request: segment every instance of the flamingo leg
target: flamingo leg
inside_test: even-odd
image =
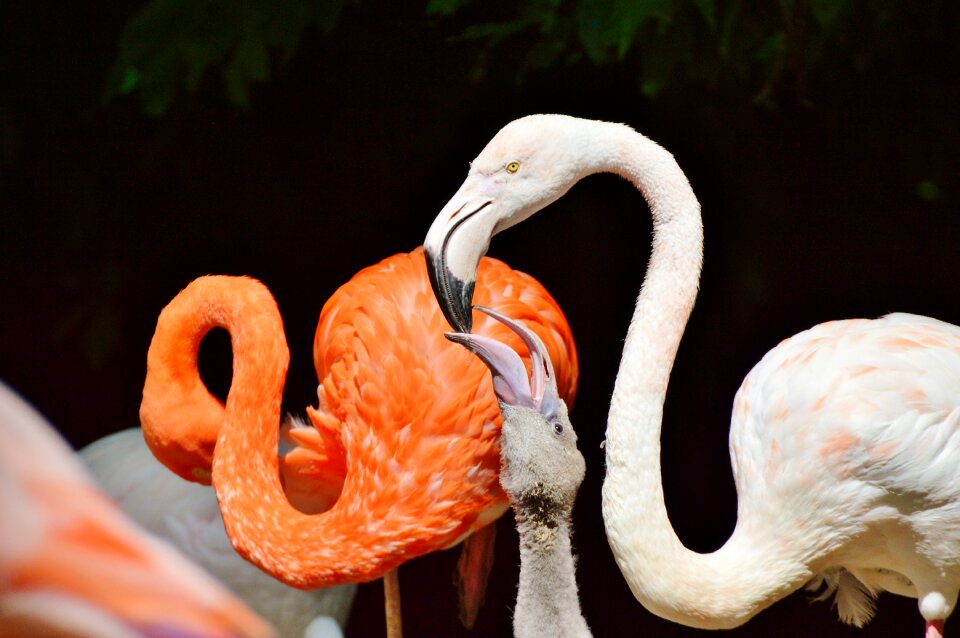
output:
[[[401,609],[400,590],[398,576],[398,567],[386,573],[383,577],[384,589],[387,638],[402,638],[402,626]]]
[[[944,619],[938,619],[936,620],[930,620],[926,622],[925,638],[943,638],[944,634]]]

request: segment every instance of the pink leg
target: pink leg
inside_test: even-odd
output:
[[[938,620],[926,621],[926,627],[925,638],[943,638],[944,626],[944,622],[943,618]]]

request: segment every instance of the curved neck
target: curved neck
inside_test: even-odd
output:
[[[673,362],[696,297],[702,261],[703,236],[700,206],[687,180],[671,154],[642,135],[620,125],[605,125],[604,134],[593,136],[607,152],[592,151],[597,161],[591,172],[615,172],[632,182],[645,197],[653,218],[652,250],[646,275],[628,331],[609,412],[606,436],[606,476],[603,488],[603,510],[608,539],[616,559],[635,596],[648,610],[676,622],[704,628],[719,628],[739,625],[765,606],[802,584],[809,576],[805,568],[764,549],[741,525],[724,547],[712,554],[699,554],[686,549],[673,531],[664,503],[660,467],[660,437],[663,406]]]
[[[204,280],[198,280],[165,307],[158,321],[147,356],[147,369],[139,415],[145,441],[153,454],[172,471],[184,479],[209,485],[216,441],[224,416],[224,406],[205,386],[197,368],[197,359],[201,341],[210,330],[220,325],[213,317],[198,321],[194,316],[202,314],[188,289],[209,288]]]
[[[204,335],[215,327],[225,328],[231,335],[234,370],[225,410],[221,409],[212,466],[212,482],[216,491],[226,531],[238,553],[282,582],[301,588],[313,588],[377,578],[403,560],[400,552],[390,553],[391,543],[402,548],[405,539],[392,537],[389,526],[364,534],[367,513],[349,509],[348,504],[357,499],[353,483],[348,479],[343,489],[346,496],[325,513],[312,515],[300,512],[289,503],[280,481],[278,446],[282,394],[289,358],[281,318],[271,294],[262,284],[249,278],[213,276],[196,279],[162,311],[148,357],[148,371],[143,400],[152,418],[143,422],[145,437],[164,441],[173,430],[176,438],[166,447],[151,448],[160,460],[171,467],[185,456],[164,457],[163,453],[182,444],[190,447],[190,428],[196,421],[190,413],[176,413],[184,422],[175,425],[159,406],[193,401],[184,391],[207,393],[197,371],[197,348]],[[211,434],[205,430],[194,436],[207,439]]]
[[[521,638],[537,636],[556,636],[560,638],[582,638],[592,635],[581,612],[575,575],[575,563],[571,550],[569,511],[557,514],[548,521],[538,520],[538,517],[526,517],[518,510],[516,517],[519,536],[521,562],[517,600],[514,616],[514,634]]]

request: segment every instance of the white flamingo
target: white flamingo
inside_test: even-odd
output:
[[[130,428],[102,438],[80,450],[79,455],[86,463],[103,489],[130,518],[149,531],[162,537],[193,561],[207,570],[276,628],[280,638],[342,638],[357,586],[349,584],[315,590],[300,590],[281,583],[242,558],[233,548],[226,534],[214,490],[208,486],[187,481],[174,474],[157,460],[147,446],[141,428]]]
[[[698,200],[671,154],[626,125],[541,114],[514,121],[500,131],[473,162],[465,182],[436,218],[424,242],[433,287],[450,324],[467,333],[475,268],[493,234],[523,220],[562,196],[576,181],[595,172],[613,172],[629,180],[644,194],[653,218],[653,246],[648,269],[627,335],[607,421],[603,512],[610,547],[635,596],[649,610],[667,619],[701,628],[733,628],[806,583],[827,583],[827,592],[835,591],[842,620],[860,626],[872,617],[874,595],[883,590],[917,598],[928,637],[942,636],[943,624],[957,603],[960,571],[960,328],[933,319],[905,314],[821,324],[784,341],[765,356],[746,377],[734,400],[730,439],[731,456],[739,500],[737,525],[730,539],[716,552],[701,555],[684,547],[671,527],[665,507],[660,476],[660,427],[670,371],[697,293],[702,260],[702,226]]]

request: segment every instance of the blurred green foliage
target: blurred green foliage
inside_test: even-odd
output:
[[[530,73],[587,59],[595,65],[620,65],[630,72],[648,97],[655,97],[668,84],[736,82],[759,103],[775,103],[781,93],[788,90],[799,103],[808,103],[808,79],[825,73],[863,72],[877,62],[890,63],[901,48],[918,40],[941,38],[941,2],[821,0],[539,0],[473,2],[469,0],[428,0],[424,6],[424,19],[457,33],[450,42],[472,41],[490,49],[510,51],[517,80],[522,82]],[[252,85],[269,81],[272,67],[293,57],[310,27],[327,33],[337,27],[347,0],[246,0],[232,4],[211,0],[151,0],[128,21],[120,39],[118,57],[110,78],[107,95],[137,93],[147,114],[162,115],[181,91],[195,92],[210,72],[217,70],[231,104],[247,106]]]
[[[218,0],[150,0],[126,25],[120,38],[118,56],[107,89],[107,98],[117,95],[138,92],[145,112],[152,115],[163,114],[181,89],[193,92],[198,89],[209,71],[218,68],[228,99],[237,106],[247,106],[251,85],[269,81],[273,54],[278,51],[280,63],[291,58],[298,48],[306,30],[313,25],[325,33],[335,28],[346,0],[244,0],[240,2],[222,2]]]
[[[107,3],[6,3],[0,53],[6,88],[0,92],[0,209],[5,215],[0,267],[6,274],[0,296],[11,303],[0,330],[0,373],[28,396],[42,397],[55,422],[72,424],[81,444],[137,418],[144,358],[160,307],[192,278],[209,272],[251,274],[271,283],[302,357],[292,359],[288,397],[309,396],[317,389],[308,347],[322,300],[360,266],[418,242],[435,209],[463,177],[464,159],[505,122],[524,114],[549,111],[629,123],[662,143],[680,158],[702,203],[710,253],[698,313],[725,308],[713,331],[725,339],[692,341],[687,352],[714,353],[708,360],[756,361],[741,345],[754,343],[756,357],[783,335],[826,318],[906,310],[957,320],[955,277],[960,213],[960,130],[956,125],[960,91],[960,6],[944,2],[769,0],[427,0],[376,4],[362,0],[125,0]],[[599,317],[580,300],[600,281],[623,282],[625,305],[607,315],[626,325],[633,305],[620,260],[640,258],[632,229],[646,237],[645,216],[605,215],[632,203],[633,194],[600,180],[565,205],[574,232],[539,247],[505,233],[500,255],[521,255],[532,271],[549,276],[590,329]],[[596,369],[615,371],[620,349],[595,328],[583,337],[585,353],[609,343],[611,362]],[[587,250],[574,268],[557,255],[581,254],[570,241],[621,251]],[[102,105],[105,77],[112,103]]]
[[[461,10],[479,22],[464,29],[462,37],[484,39],[493,45],[512,44],[518,49],[517,73],[521,77],[534,70],[577,61],[584,56],[596,65],[620,64],[633,70],[646,95],[653,97],[670,82],[715,84],[726,79],[740,83],[758,102],[773,102],[778,91],[787,87],[801,103],[807,101],[807,80],[829,66],[860,72],[917,41],[942,38],[939,2],[827,0],[787,0],[748,2],[741,0],[529,0],[515,3],[502,19],[484,22],[479,4],[464,0],[432,0],[427,10],[447,16]]]

